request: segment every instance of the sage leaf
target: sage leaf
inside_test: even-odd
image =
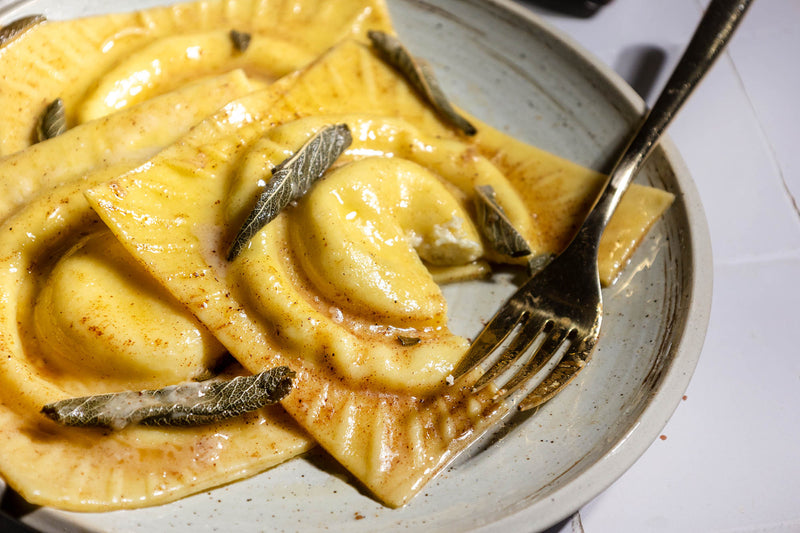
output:
[[[397,335],[397,339],[401,346],[412,346],[420,343],[421,339],[417,337],[413,337],[400,335]]]
[[[528,262],[528,272],[529,276],[533,276],[537,274],[547,266],[554,258],[556,254],[550,253],[543,253],[531,257]]]
[[[374,46],[385,60],[402,74],[416,90],[420,92],[436,111],[448,122],[468,135],[473,135],[477,133],[477,129],[466,119],[454,109],[441,88],[431,66],[423,59],[413,57],[398,39],[384,32],[370,29],[368,36]]]
[[[150,426],[184,426],[205,424],[237,416],[279,401],[291,391],[294,372],[287,367],[281,366],[255,375],[235,377],[229,380],[215,380],[171,386],[156,390],[130,391],[67,399],[45,405],[42,409],[42,413],[59,423],[70,426],[97,426],[121,429],[130,424],[138,424]]]
[[[265,225],[276,217],[285,206],[303,196],[315,181],[320,179],[352,142],[352,136],[346,124],[330,125],[321,130],[308,141],[296,152],[273,169],[271,178],[259,196],[254,207],[236,236],[226,258],[230,261],[235,259],[252,237]]]
[[[252,38],[251,34],[245,32],[241,32],[235,29],[230,31],[230,37],[233,44],[235,50],[241,53],[245,52],[249,46]]]
[[[47,20],[46,17],[40,14],[21,17],[0,28],[0,48],[1,48],[14,40],[33,27]]]
[[[482,233],[492,247],[501,254],[513,257],[518,257],[529,255],[531,251],[529,246],[525,239],[513,225],[496,199],[496,193],[491,185],[475,186],[475,200],[476,222]]]
[[[66,121],[64,104],[62,98],[57,98],[46,107],[40,119],[37,131],[38,141],[40,142],[58,136],[66,131]]]

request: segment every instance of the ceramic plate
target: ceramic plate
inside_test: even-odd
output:
[[[599,346],[592,362],[567,389],[532,416],[518,417],[500,436],[469,457],[461,459],[403,509],[388,510],[363,493],[345,472],[320,451],[290,462],[258,476],[157,508],[97,514],[77,514],[44,509],[8,509],[42,530],[77,531],[380,531],[405,530],[446,531],[491,530],[531,531],[543,529],[569,516],[617,479],[657,437],[683,395],[699,355],[707,323],[711,291],[711,255],[706,224],[694,185],[673,145],[665,139],[637,180],[676,193],[677,201],[654,228],[617,284],[604,292],[606,312]],[[428,58],[438,72],[444,87],[458,105],[499,129],[582,164],[602,170],[643,110],[643,103],[623,81],[572,42],[508,0],[388,0],[400,36],[416,54]],[[505,279],[446,288],[455,331],[472,337],[514,287]],[[13,15],[42,11],[52,19],[156,5],[158,1],[34,1]]]

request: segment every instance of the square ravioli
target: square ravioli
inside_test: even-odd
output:
[[[0,155],[11,154],[35,143],[37,123],[47,105],[58,97],[63,101],[68,128],[100,117],[174,89],[188,82],[238,69],[244,69],[250,78],[264,86],[304,66],[340,40],[350,38],[365,40],[368,29],[391,30],[388,12],[382,0],[268,0],[210,0],[180,3],[143,10],[63,20],[28,19],[28,25],[9,24],[0,30],[0,63],[14,67],[0,69],[0,108],[15,111],[0,115]],[[230,36],[232,30],[249,36],[247,48],[236,44]]]

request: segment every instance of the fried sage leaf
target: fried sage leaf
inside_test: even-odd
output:
[[[45,405],[41,411],[50,418],[62,424],[72,426],[99,426],[121,429],[130,424],[139,424],[153,426],[183,426],[204,424],[237,416],[279,401],[291,391],[294,372],[287,367],[282,366],[251,376],[242,376],[227,380],[216,380],[171,386],[156,390],[130,391],[67,399]]]
[[[413,337],[400,335],[397,335],[397,339],[399,343],[403,346],[412,346],[420,343],[421,339],[417,337]]]
[[[296,152],[273,169],[271,178],[262,191],[253,209],[236,236],[227,256],[228,261],[235,259],[252,237],[265,225],[276,217],[286,205],[304,195],[315,181],[320,179],[352,142],[351,132],[346,124],[330,125],[319,132],[308,141]]]
[[[384,32],[372,30],[367,33],[373,45],[385,60],[403,74],[410,83],[421,93],[443,118],[468,135],[473,135],[477,133],[477,129],[467,120],[454,109],[441,88],[430,65],[423,59],[413,57],[398,39]]]
[[[37,130],[37,134],[39,142],[58,136],[66,131],[66,121],[64,104],[62,98],[57,98],[46,107],[40,119]]]
[[[530,247],[524,238],[513,225],[496,199],[496,193],[491,185],[475,186],[475,204],[477,224],[484,236],[496,251],[504,255],[519,257],[527,255],[531,253]]]
[[[252,38],[251,34],[245,32],[241,32],[235,29],[230,31],[230,37],[234,47],[236,51],[241,52],[245,52],[249,46]]]
[[[0,48],[1,48],[21,35],[34,26],[46,21],[46,17],[40,14],[23,17],[13,21],[6,25],[0,28]]]
[[[528,272],[530,276],[535,275],[545,268],[554,258],[556,254],[548,253],[544,253],[531,257],[528,262]]]

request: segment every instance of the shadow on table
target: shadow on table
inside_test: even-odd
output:
[[[613,68],[645,101],[649,101],[650,97],[656,95],[657,83],[667,61],[668,54],[664,49],[651,45],[644,44],[626,48],[621,51],[617,58]]]

